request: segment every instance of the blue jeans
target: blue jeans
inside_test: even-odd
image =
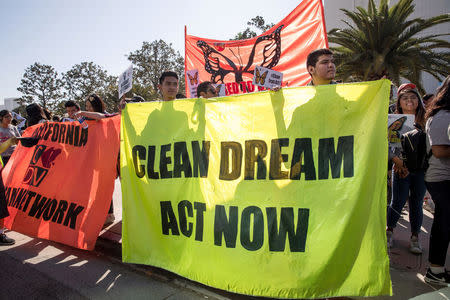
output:
[[[416,235],[419,233],[422,225],[423,215],[423,200],[426,190],[423,170],[415,173],[410,173],[406,178],[401,178],[395,173],[393,177],[392,200],[388,208],[387,217],[387,224],[388,228],[395,228],[396,225],[399,219],[403,208],[409,195],[409,216],[411,227],[411,232]]]

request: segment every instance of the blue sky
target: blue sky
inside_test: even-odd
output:
[[[74,1],[36,0],[0,0],[0,104],[6,97],[14,97],[22,95],[16,90],[26,68],[36,62],[53,66],[59,74],[65,72],[75,64],[85,61],[92,61],[105,69],[112,75],[119,75],[131,64],[126,58],[127,54],[140,48],[143,41],[162,39],[169,43],[184,56],[184,26],[187,25],[188,34],[207,38],[222,39],[232,38],[236,33],[245,29],[247,21],[258,15],[263,16],[267,22],[277,23],[286,16],[302,1],[300,0],[266,1],[246,0],[209,1],[205,0],[189,1],[125,1],[111,0],[94,1],[78,0]]]

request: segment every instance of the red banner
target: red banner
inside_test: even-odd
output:
[[[303,0],[288,16],[269,30],[257,37],[245,40],[229,41],[223,41],[208,39],[187,35],[185,39],[185,72],[191,70],[198,70],[200,81],[210,81],[214,83],[225,83],[226,95],[250,92],[256,91],[252,81],[255,66],[260,66],[272,69],[283,73],[283,86],[298,86],[305,85],[311,80],[306,68],[306,58],[311,51],[321,48],[328,48],[328,44],[325,26],[322,0]],[[188,87],[190,78],[186,77],[186,87]]]
[[[27,148],[19,144],[2,173],[10,216],[5,219],[5,226],[10,229],[28,235],[58,242],[82,249],[92,250],[104,222],[111,202],[116,174],[116,166],[119,149],[120,116],[96,121],[88,121],[89,128],[83,130],[78,122],[49,122],[27,128],[23,136],[31,136],[39,138],[39,142],[34,146]]]

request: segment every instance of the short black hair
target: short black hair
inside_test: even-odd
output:
[[[165,78],[168,77],[174,77],[178,80],[179,80],[178,76],[175,72],[171,71],[166,71],[162,73],[159,79],[159,83],[162,84]]]
[[[70,107],[75,107],[79,110],[80,110],[80,106],[75,102],[71,100],[67,101],[66,100],[65,106],[64,104],[65,108]]]
[[[8,110],[1,110],[0,113],[0,118],[2,118],[9,113],[11,112]]]
[[[309,66],[315,67],[318,60],[321,55],[333,55],[333,52],[330,50],[326,48],[321,48],[323,49],[317,49],[313,51],[308,54],[306,64],[307,70]]]
[[[202,92],[207,93],[208,89],[209,86],[213,84],[209,81],[205,81],[201,83],[197,86],[197,97],[198,97],[202,96],[199,94]]]

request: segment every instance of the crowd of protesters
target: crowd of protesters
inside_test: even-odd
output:
[[[450,281],[449,272],[444,269],[450,234],[450,93],[450,76],[448,76],[437,90],[436,95],[427,94],[422,99],[414,83],[402,84],[397,91],[397,100],[393,113],[414,115],[415,120],[414,129],[402,135],[402,146],[399,153],[390,153],[389,157],[393,164],[392,198],[387,211],[387,244],[389,248],[394,247],[394,230],[407,200],[409,204],[409,217],[411,234],[409,251],[415,254],[423,254],[419,238],[423,217],[423,206],[435,214],[434,215],[429,244],[429,267],[424,277],[426,282],[435,284],[448,285]],[[428,200],[425,206],[423,204],[424,199]]]
[[[394,230],[406,202],[409,201],[409,219],[411,226],[410,251],[415,254],[421,254],[420,234],[423,216],[423,204],[425,193],[429,192],[428,198],[434,202],[434,216],[429,245],[429,267],[425,276],[425,281],[435,284],[448,285],[450,281],[449,272],[444,269],[450,233],[450,77],[449,75],[435,93],[421,96],[414,83],[404,83],[397,89],[397,102],[388,109],[393,113],[415,115],[415,130],[402,135],[402,147],[400,151],[389,153],[389,159],[392,164],[392,197],[387,209],[387,226],[386,230],[387,244],[389,248],[394,246]],[[310,53],[307,58],[307,70],[311,77],[310,86],[332,84],[336,84],[335,79],[336,69],[332,52],[328,49],[319,49]],[[115,115],[106,112],[104,103],[98,95],[92,94],[86,99],[84,112],[74,101],[67,101],[65,105],[67,115],[61,121],[72,121],[82,118],[97,120]],[[0,114],[0,149],[4,163],[8,162],[20,134],[16,127],[11,124],[12,114],[4,109]],[[175,72],[167,71],[161,75],[158,86],[163,101],[172,101],[185,96],[178,94],[179,78]],[[48,112],[35,103],[26,107],[28,126],[51,121],[59,121],[59,118],[53,119]],[[206,81],[197,86],[197,97],[206,98],[217,97],[218,93],[213,83]],[[146,101],[141,97],[137,96],[130,99],[120,99],[119,112],[129,102],[141,102]],[[0,245],[7,245],[15,242],[8,238],[1,229],[0,234]],[[112,203],[105,224],[111,223],[114,219]],[[0,203],[0,218],[6,217],[5,203]],[[1,183],[0,192],[5,189]]]

